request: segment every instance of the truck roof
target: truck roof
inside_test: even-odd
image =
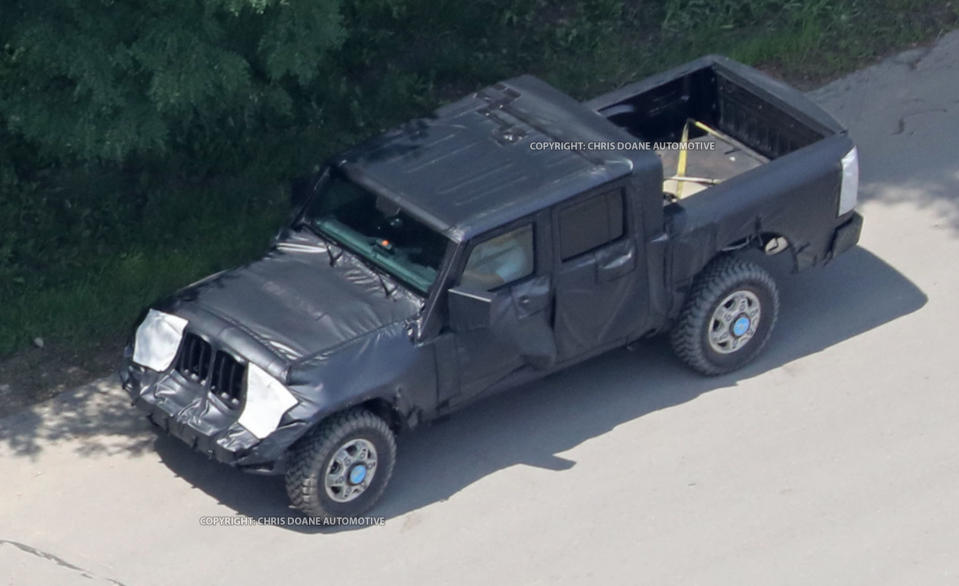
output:
[[[661,169],[657,155],[653,151],[592,149],[585,147],[588,142],[635,142],[635,138],[592,110],[533,76],[524,75],[486,88],[436,110],[433,116],[414,120],[344,153],[336,163],[356,182],[402,206],[409,213],[456,241],[461,241],[628,174],[638,167]],[[545,143],[583,143],[573,148],[559,150],[539,147]]]

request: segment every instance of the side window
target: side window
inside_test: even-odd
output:
[[[491,238],[476,245],[471,252],[460,281],[459,285],[485,290],[491,290],[501,285],[515,281],[531,274],[534,268],[533,225],[526,225],[519,228]]]
[[[561,260],[565,261],[596,248],[621,237],[624,232],[624,208],[622,190],[617,190],[597,195],[561,208],[558,212],[558,226],[560,253]]]

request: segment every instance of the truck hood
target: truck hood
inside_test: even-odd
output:
[[[383,283],[374,271],[349,253],[342,253],[332,266],[326,243],[312,234],[292,233],[285,236],[264,258],[244,266],[213,275],[178,292],[168,305],[169,311],[189,319],[189,328],[214,337],[228,329],[234,339],[237,330],[264,347],[286,364],[323,352],[396,322],[414,317],[421,310],[422,300],[390,281],[391,294],[387,296]],[[255,362],[262,362],[242,348],[233,347],[236,352]]]

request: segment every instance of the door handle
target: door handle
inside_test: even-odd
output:
[[[598,275],[600,280],[605,281],[613,280],[622,276],[632,271],[635,267],[635,251],[631,247],[627,252],[608,261],[598,267]]]

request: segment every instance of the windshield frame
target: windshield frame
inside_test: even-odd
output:
[[[457,248],[457,242],[442,231],[438,230],[428,222],[423,221],[414,211],[377,190],[371,189],[363,182],[358,182],[345,168],[335,165],[327,165],[317,174],[313,189],[295,214],[293,225],[297,227],[306,227],[320,238],[328,241],[359,259],[372,270],[383,275],[396,282],[412,293],[427,300],[432,298],[443,281],[451,256]],[[310,217],[310,209],[336,175],[375,197],[384,197],[397,206],[400,211],[442,239],[445,245],[444,251],[436,268],[436,275],[428,287],[424,289],[412,279],[405,276],[403,266],[393,259],[391,254],[361,242],[350,234],[345,234],[339,231],[336,224],[341,224],[333,218],[322,220],[327,229]],[[347,225],[342,226],[346,229],[353,231]]]

